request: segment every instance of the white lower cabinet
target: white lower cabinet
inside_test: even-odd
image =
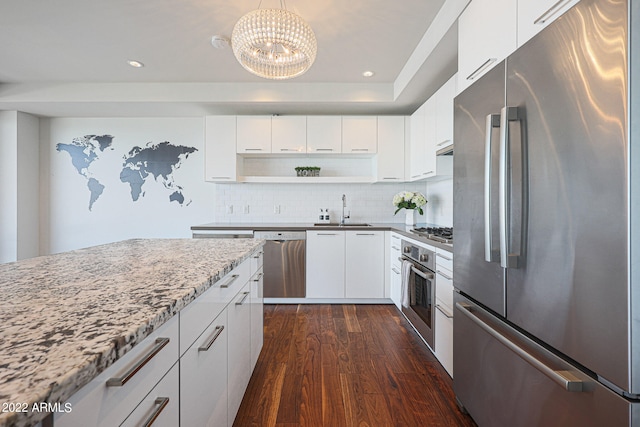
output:
[[[162,380],[158,383],[124,422],[120,427],[131,427],[148,426],[152,425],[155,427],[174,427],[179,425],[179,395],[178,391],[179,373],[178,364],[175,364]],[[195,424],[181,424],[184,425],[197,425]],[[203,426],[206,424],[198,424]]]
[[[250,286],[247,283],[227,308],[228,324],[228,426],[232,426],[234,420],[240,405],[251,376],[251,330]]]
[[[306,298],[345,298],[345,232],[329,230],[324,231],[308,230],[306,245],[306,281],[307,287]]]
[[[307,230],[306,274],[307,290],[306,297],[320,299],[339,299],[348,298],[359,299],[370,298],[380,299],[385,297],[385,282],[384,278],[385,264],[385,247],[384,231],[375,231]]]
[[[400,259],[401,255],[401,238],[399,234],[395,233],[391,233],[390,240],[390,247],[389,254],[390,258],[389,262],[390,268],[389,272],[390,276],[390,297],[394,304],[400,309],[401,308],[402,288],[401,290],[402,282],[401,269],[402,263]]]
[[[452,270],[453,256],[450,252],[440,249],[436,249],[436,297],[435,338],[435,355],[448,373],[453,377],[453,329],[454,325],[453,318],[453,275]]]
[[[119,426],[135,409],[178,360],[178,318],[174,317],[127,353],[119,360],[104,371],[67,400],[72,406],[73,410],[68,413],[59,413],[54,416],[55,427]]]
[[[228,374],[227,370],[228,356],[228,336],[227,311],[226,308],[210,325],[185,353],[180,357],[180,400],[181,404],[180,419],[180,426],[225,426],[228,422],[228,403],[227,394]]]
[[[346,231],[346,238],[345,279],[345,293],[347,298],[384,298],[384,231],[370,231]]]
[[[262,248],[255,253],[154,332],[67,400],[72,406],[73,412],[54,414],[55,427],[102,427],[151,425],[148,421],[153,419],[153,426],[232,426],[262,346],[263,335],[262,264]]]
[[[252,278],[250,284],[251,325],[251,372],[255,367],[263,345],[264,307],[263,286],[264,278],[262,265],[260,268]]]

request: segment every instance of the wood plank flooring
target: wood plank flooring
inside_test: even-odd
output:
[[[344,426],[372,427],[385,426],[475,426],[474,420],[460,412],[455,403],[451,379],[394,305],[265,305],[264,346],[233,426],[287,427],[302,426],[335,427]]]

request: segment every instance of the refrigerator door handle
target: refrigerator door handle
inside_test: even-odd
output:
[[[489,262],[493,262],[497,260],[492,245],[492,225],[493,221],[492,214],[492,190],[491,184],[492,170],[492,138],[493,128],[500,128],[500,115],[494,114],[486,115],[485,142],[484,187],[484,228],[485,250],[485,261]]]
[[[511,237],[510,233],[511,223],[510,212],[511,198],[510,167],[511,163],[509,123],[513,121],[517,121],[521,120],[517,107],[507,107],[501,108],[500,121],[500,140],[499,173],[499,223],[500,245],[500,265],[504,268],[518,268],[520,255],[518,254],[510,254],[510,248]]]
[[[549,378],[569,392],[579,392],[586,391],[585,382],[569,371],[563,370],[555,370],[548,366],[495,329],[473,314],[473,307],[467,304],[456,302],[456,306],[461,312],[478,326],[506,347]]]

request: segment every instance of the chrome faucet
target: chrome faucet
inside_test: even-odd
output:
[[[350,218],[350,210],[349,212],[346,216],[345,214],[346,202],[346,196],[344,193],[342,196],[342,205],[343,203],[342,210],[342,214],[340,222],[340,225],[345,225],[345,220]]]

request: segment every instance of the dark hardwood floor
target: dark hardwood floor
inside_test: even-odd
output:
[[[265,305],[264,346],[233,426],[314,426],[327,427],[350,426],[475,426],[473,420],[460,412],[455,403],[451,379],[394,305]]]

